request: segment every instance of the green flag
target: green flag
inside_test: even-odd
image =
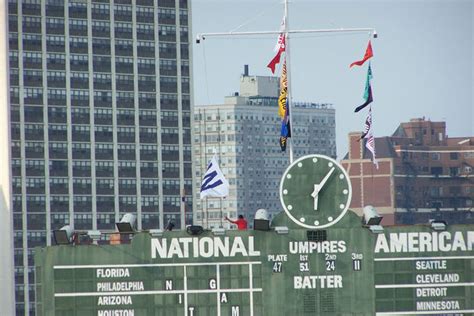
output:
[[[369,63],[367,75],[365,88],[364,95],[363,97],[365,101],[367,101],[369,97],[369,93],[370,81],[371,80],[373,76],[372,77],[372,72],[370,62]]]

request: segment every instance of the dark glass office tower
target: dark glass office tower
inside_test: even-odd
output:
[[[191,131],[191,55],[190,0],[8,0],[11,123],[12,177],[17,315],[34,315],[35,290],[33,247],[53,244],[52,231],[68,224],[79,230],[112,231],[123,214],[130,212],[136,215],[138,229],[160,228],[173,218],[177,227],[184,227],[186,217],[189,222],[192,210]]]

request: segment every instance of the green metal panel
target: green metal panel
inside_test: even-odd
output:
[[[134,234],[131,244],[113,245],[63,245],[37,249],[35,254],[36,276],[36,308],[38,315],[92,315],[96,316],[139,315],[183,315],[188,316],[229,315],[233,316],[274,315],[411,315],[474,314],[474,227],[466,225],[450,226],[444,231],[432,231],[429,226],[386,227],[381,234],[373,234],[367,227],[362,227],[360,218],[347,208],[352,193],[347,174],[336,161],[322,155],[311,155],[296,160],[283,174],[280,190],[283,211],[272,220],[272,227],[283,226],[288,228],[287,234],[278,234],[275,229],[268,231],[226,231],[224,236],[215,236],[208,230],[197,236],[181,231],[166,232],[162,237],[153,238],[146,232]]]
[[[467,314],[474,313],[474,258],[473,254],[474,232],[470,226],[451,226],[444,232],[434,232],[424,226],[385,228],[385,232],[378,235],[361,226],[359,218],[349,211],[342,221],[327,230],[327,241],[309,243],[306,229],[297,228],[283,217],[276,218],[274,224],[288,224],[290,233],[281,235],[273,231],[227,231],[225,236],[214,236],[209,230],[198,236],[192,236],[183,231],[168,232],[156,240],[146,233],[137,233],[130,244],[114,245],[99,245],[56,246],[38,249],[35,254],[37,285],[37,315],[292,315],[396,315],[439,314],[451,312]],[[153,244],[156,250],[153,258]]]

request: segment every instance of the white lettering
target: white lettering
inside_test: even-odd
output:
[[[425,311],[425,310],[429,311],[450,310],[459,310],[460,306],[459,301],[455,301],[453,300],[451,301],[427,301],[417,302],[417,310],[420,311]]]
[[[318,288],[318,284],[320,289],[327,288],[343,288],[342,281],[342,275],[312,275],[310,276],[294,276],[294,289],[311,289]]]
[[[227,303],[228,302],[226,293],[222,293],[221,296],[221,301],[219,302],[223,303]]]
[[[466,251],[466,245],[463,234],[460,232],[455,232],[452,244],[452,251]]]
[[[416,296],[419,297],[443,297],[447,295],[447,289],[446,287],[442,287],[440,288],[417,288],[416,291]]]
[[[233,238],[227,237],[219,238],[221,237],[183,238],[173,238],[169,241],[165,238],[160,239],[156,238],[151,238],[151,257],[154,259],[158,258],[165,259],[170,259],[174,257],[180,258],[199,257],[209,258],[210,257],[231,257],[239,255],[246,256],[260,256],[260,251],[256,250],[253,236],[249,236],[246,244],[240,235]]]
[[[420,261],[416,261],[416,270],[433,270],[437,269],[439,270],[443,270],[447,269],[447,264],[446,260],[418,260]]]
[[[292,254],[301,254],[324,253],[343,253],[347,251],[345,241],[327,241],[319,242],[307,241],[293,242],[289,242],[289,252]]]
[[[419,247],[418,233],[408,233],[408,251],[411,252],[419,251]]]
[[[443,283],[454,283],[459,282],[460,279],[459,274],[455,273],[452,273],[448,274],[420,274],[416,275],[415,279],[418,284],[424,284]]]
[[[230,255],[231,257],[234,256],[238,253],[239,253],[243,256],[248,256],[247,253],[247,251],[243,242],[241,238],[235,238],[234,242],[231,249]]]
[[[452,232],[445,231],[441,232],[423,232],[401,233],[391,233],[387,236],[384,234],[378,234],[375,245],[374,252],[378,253],[382,252],[386,253],[413,252],[434,252],[441,251],[445,252],[456,251],[469,251],[474,249],[474,231],[462,232]],[[290,250],[291,253],[296,253],[296,245],[291,245]]]
[[[101,306],[108,305],[132,305],[132,300],[131,296],[100,296],[98,299],[97,305]]]
[[[251,236],[250,235],[248,242],[248,246],[249,250],[248,252],[249,256],[260,256],[260,251],[256,250],[255,249],[254,238]]]
[[[229,238],[225,237],[227,238],[222,239],[218,238],[214,240],[214,254],[216,254],[221,253],[223,257],[228,257],[229,255]]]
[[[189,250],[189,245],[192,243],[193,239],[194,238],[187,237],[185,238],[180,238],[180,242],[184,243],[183,244],[183,249],[184,257],[187,258],[188,258],[190,253]]]
[[[207,258],[212,257],[214,253],[213,240],[212,238],[208,237],[204,237],[199,240],[200,255],[205,258]]]
[[[108,292],[115,291],[119,292],[132,291],[143,291],[144,289],[143,282],[141,281],[132,281],[128,282],[98,282],[97,285],[97,292]]]
[[[390,236],[390,251],[393,252],[406,252],[407,250],[407,233],[401,233],[399,234],[395,233],[391,233]]]
[[[444,251],[446,252],[451,250],[451,244],[446,242],[451,239],[451,235],[450,232],[441,232],[439,235],[439,249],[440,251]]]
[[[167,244],[166,246],[167,241],[166,238],[161,239],[161,243],[160,240],[156,238],[152,238],[151,241],[151,256],[153,259],[157,258],[157,253],[160,258],[166,258],[167,256],[167,251],[166,253],[167,248]]]
[[[390,252],[390,250],[385,234],[378,234],[375,246],[375,250],[374,251],[375,253],[379,253],[382,249],[383,252]]]
[[[215,279],[210,279],[209,282],[209,289],[216,289],[217,287],[217,283]]]
[[[239,316],[240,314],[240,310],[239,306],[232,306],[232,316]]]
[[[183,258],[184,256],[184,255],[181,248],[180,241],[177,239],[172,239],[170,245],[168,253],[168,257],[172,257],[175,255],[179,258]]]
[[[420,232],[419,235],[419,251],[423,251],[421,252],[428,251],[432,251],[432,236],[430,233],[424,232]]]
[[[134,310],[129,309],[131,310],[98,310],[97,313],[98,316],[134,316]]]
[[[286,263],[287,259],[287,255],[285,254],[280,254],[274,255],[272,254],[267,256],[268,260],[268,261],[273,262],[277,261],[278,262],[285,261]]]
[[[126,277],[130,277],[130,273],[128,268],[109,268],[105,269],[97,269],[96,272],[96,277],[99,278],[111,278]]]

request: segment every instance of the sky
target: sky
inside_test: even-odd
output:
[[[474,2],[466,0],[419,0],[371,0],[291,0],[289,6],[288,26],[291,30],[339,28],[375,28],[379,38],[371,39],[374,55],[371,61],[373,74],[372,87],[374,101],[372,105],[374,136],[379,137],[391,135],[401,122],[424,117],[433,121],[446,121],[448,137],[474,136],[473,74],[474,70]],[[367,66],[348,68],[351,62],[362,59],[369,39],[369,33],[346,34],[339,33],[319,34],[290,35],[290,63],[293,100],[320,103],[331,103],[336,110],[336,140],[338,159],[342,159],[348,149],[348,132],[363,130],[367,109],[355,114],[353,109],[364,102],[363,95],[367,70]],[[273,57],[277,35],[210,37],[198,44],[193,44],[194,105],[221,104],[225,97],[239,91],[239,81],[245,64],[249,65],[250,75],[271,76],[271,72],[266,66]],[[284,11],[283,0],[192,0],[192,31],[194,36],[203,33],[241,31],[278,31]]]

